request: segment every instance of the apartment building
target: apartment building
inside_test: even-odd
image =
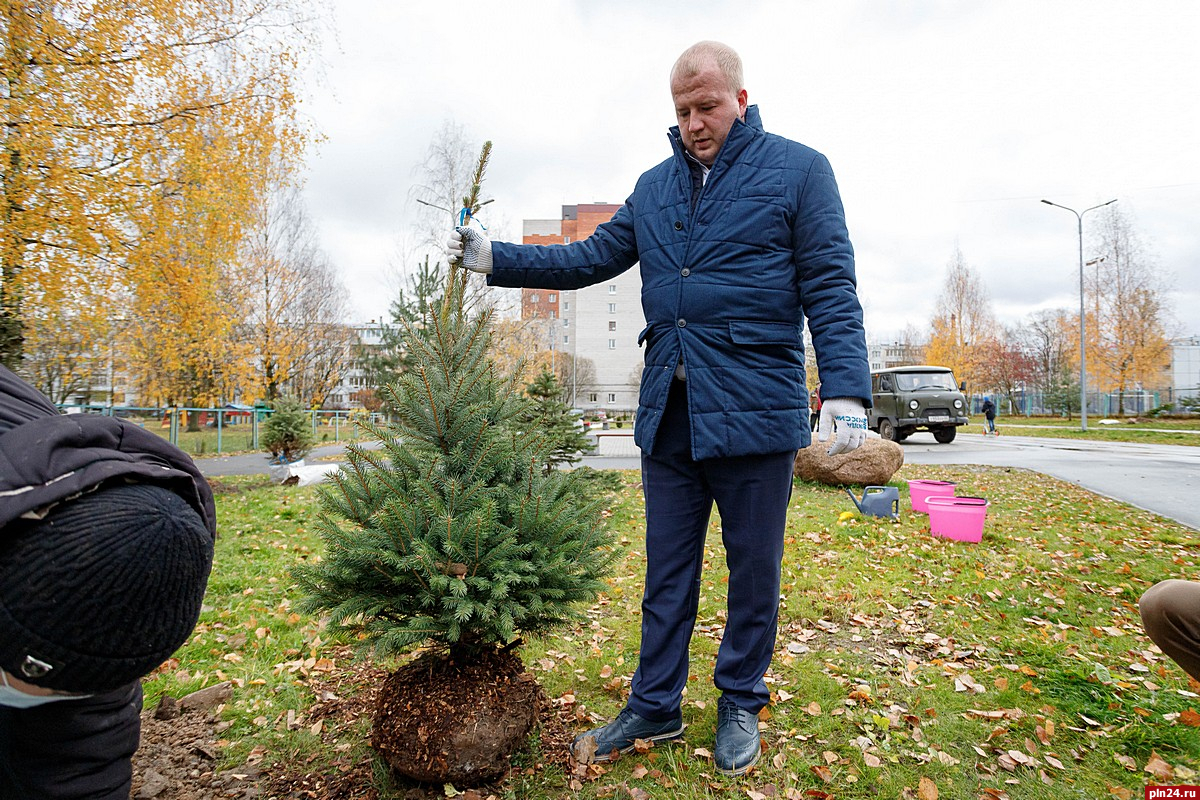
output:
[[[613,279],[579,290],[560,292],[537,289],[522,290],[522,319],[540,318],[547,321],[549,347],[572,355],[580,364],[586,359],[594,366],[594,378],[577,386],[574,405],[586,411],[604,410],[611,415],[632,413],[637,408],[637,397],[643,360],[636,338],[645,325],[641,304],[640,270],[636,266]],[[523,226],[523,243],[549,245],[567,244],[589,237],[601,223],[609,221],[620,205],[593,203],[563,206],[560,219],[525,220]]]
[[[873,372],[894,367],[918,364],[922,363],[920,349],[910,344],[896,342],[888,343],[868,343],[868,358],[870,370]]]

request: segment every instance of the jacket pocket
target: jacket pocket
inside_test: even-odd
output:
[[[637,338],[637,344],[639,347],[645,342],[649,335],[652,325],[647,325],[639,334]]]
[[[798,347],[800,343],[800,330],[798,326],[786,323],[750,320],[734,320],[729,323],[730,336],[733,342],[740,345],[780,345],[792,347]]]

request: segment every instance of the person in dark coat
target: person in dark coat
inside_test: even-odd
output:
[[[141,428],[107,416],[60,415],[50,400],[0,365],[0,800],[128,800],[132,778],[132,758],[140,739],[141,678],[165,661],[190,635],[198,619],[212,561],[217,518],[210,488],[186,453]]]
[[[995,425],[996,407],[990,396],[985,397],[981,406],[981,410],[985,417],[985,435],[998,435]]]
[[[719,510],[728,567],[728,617],[713,676],[720,694],[714,763],[725,774],[742,774],[756,762],[762,749],[756,715],[770,700],[764,679],[775,644],[785,523],[796,450],[811,443],[802,330],[807,316],[822,381],[821,441],[837,436],[828,451],[832,456],[858,448],[865,437],[870,377],[852,250],[834,175],[826,158],[815,150],[764,131],[757,107],[748,105],[739,56],[724,44],[703,41],[684,52],[672,69],[670,85],[678,126],[670,130],[671,157],[642,175],[627,202],[586,240],[559,246],[526,246],[490,241],[474,227],[457,227],[446,246],[449,254],[496,286],[575,289],[607,280],[640,263],[645,328],[638,341],[646,346],[634,438],[641,450],[646,512],[646,569],[640,654],[627,705],[612,723],[577,737],[571,751],[580,761],[602,761],[633,749],[636,740],[674,740],[683,732],[682,693],[688,677],[688,650],[699,601],[705,537],[714,501]]]
[[[814,432],[818,430],[821,405],[821,387],[819,382],[816,387],[810,393],[810,426]]]

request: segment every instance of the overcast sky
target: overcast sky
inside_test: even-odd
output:
[[[332,0],[336,37],[322,55],[324,77],[302,107],[325,139],[310,155],[306,197],[325,249],[345,280],[357,319],[382,319],[398,285],[398,271],[411,262],[415,205],[408,192],[433,137],[446,121],[463,126],[470,139],[495,143],[484,194],[495,198],[486,221],[496,238],[519,239],[522,219],[557,219],[562,204],[624,201],[641,173],[670,155],[665,131],[675,122],[666,76],[678,53],[701,38],[723,40],[742,54],[750,103],[759,104],[765,129],[802,142],[828,155],[838,179],[857,258],[859,287],[871,339],[891,339],[909,324],[926,327],[948,262],[958,248],[986,285],[1000,321],[1014,324],[1039,308],[1079,309],[1076,217],[1038,202],[1044,198],[1079,210],[1115,198],[1175,287],[1171,302],[1182,335],[1200,335],[1200,3],[1036,0],[971,2],[696,0],[687,3],[622,0],[523,0],[519,3],[425,0]]]

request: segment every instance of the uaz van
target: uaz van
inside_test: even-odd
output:
[[[920,429],[932,432],[936,441],[943,444],[952,442],[956,435],[957,426],[969,424],[964,384],[957,383],[950,368],[928,365],[918,365],[890,368],[872,373],[872,392],[873,408],[868,411],[868,425],[885,439],[900,442]]]

